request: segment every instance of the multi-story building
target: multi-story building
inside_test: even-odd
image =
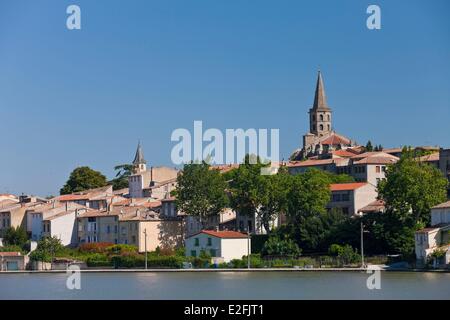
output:
[[[359,214],[359,210],[374,202],[377,198],[377,192],[376,187],[369,183],[365,182],[358,182],[356,183],[349,183],[331,184],[330,187],[331,193],[331,197],[330,201],[327,206],[328,211],[334,208],[340,208],[343,213],[351,216]]]
[[[431,254],[438,249],[443,251],[444,255],[441,259],[441,261],[434,261],[434,265],[443,264],[448,265],[450,262],[450,201],[448,201],[431,208],[431,227],[425,228],[420,230],[415,233],[415,251],[417,260],[423,263],[427,262]]]

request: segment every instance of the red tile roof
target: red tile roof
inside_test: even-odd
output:
[[[335,134],[331,134],[330,136],[322,141],[321,142],[322,145],[333,145],[346,144],[350,144],[351,142],[350,140],[342,136]]]
[[[246,238],[249,236],[246,234],[234,231],[219,231],[207,230],[203,230],[198,233],[194,235],[193,236],[197,235],[201,233],[207,234],[218,238],[225,238],[229,239],[234,238]]]
[[[62,195],[57,198],[57,200],[62,201],[68,201],[85,200],[89,200],[89,196],[87,195],[67,194],[69,195]]]
[[[359,210],[358,212],[365,213],[377,212],[381,212],[384,211],[385,207],[385,202],[382,200],[375,200]]]
[[[347,183],[331,184],[330,186],[330,190],[333,191],[344,191],[355,190],[368,184],[365,182],[358,182],[356,183]]]

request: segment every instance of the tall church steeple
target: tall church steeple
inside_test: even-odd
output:
[[[322,136],[331,132],[332,128],[332,123],[331,116],[332,110],[327,104],[324,86],[321,72],[319,69],[317,80],[315,92],[314,102],[312,107],[309,111],[310,117],[310,132],[315,135]]]
[[[144,156],[143,151],[141,145],[139,140],[135,156],[132,164],[133,164],[134,169],[135,173],[143,172],[146,171],[146,161],[144,158]]]

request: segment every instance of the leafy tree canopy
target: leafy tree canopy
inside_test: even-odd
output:
[[[202,224],[206,218],[213,215],[218,215],[228,204],[228,198],[225,191],[227,187],[224,177],[218,170],[213,169],[206,162],[196,163],[186,164],[183,169],[182,173],[177,176],[177,188],[173,193],[176,197],[176,204],[178,209],[189,215],[198,216]]]
[[[106,177],[98,171],[96,171],[86,166],[82,166],[84,167],[79,167],[73,170],[68,180],[65,185],[61,188],[60,193],[62,195],[91,189],[106,186],[107,184]]]

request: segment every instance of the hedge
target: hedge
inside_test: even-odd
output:
[[[181,268],[184,260],[182,257],[172,256],[148,256],[147,264],[148,268]],[[141,268],[145,267],[145,255],[134,255],[120,256],[116,255],[111,258],[111,262],[114,267],[121,268]]]

